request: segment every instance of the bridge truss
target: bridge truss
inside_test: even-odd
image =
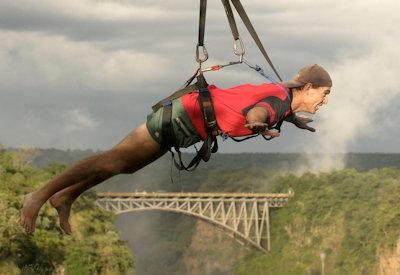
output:
[[[196,217],[207,221],[224,229],[234,237],[241,239],[260,250],[265,252],[270,250],[270,227],[269,208],[281,208],[287,204],[289,197],[293,195],[293,191],[286,194],[241,193],[172,193],[137,192],[133,193],[97,193],[98,198],[96,202],[98,206],[112,212],[119,214],[136,211],[153,210],[176,212]]]

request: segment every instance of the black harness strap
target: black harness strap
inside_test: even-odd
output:
[[[237,27],[233,14],[229,0],[221,0],[225,10],[228,20],[231,30],[233,38],[235,41],[239,39],[239,35]]]
[[[219,128],[216,120],[215,113],[212,101],[210,91],[209,93],[208,85],[203,75],[201,73],[197,78],[197,83],[199,87],[199,99],[200,107],[202,111],[205,124],[205,128],[207,135],[207,139],[204,143],[199,152],[202,154],[202,158],[206,163],[210,159],[211,153],[215,153],[218,149],[218,145],[216,137],[219,133]]]
[[[260,135],[266,140],[270,140],[274,137],[266,136],[260,133],[256,133],[256,134],[251,135],[241,138],[230,137],[233,141],[237,142],[241,142],[258,136]],[[274,127],[270,128],[273,129],[277,130],[280,134],[281,130],[281,126],[284,120],[280,120]]]
[[[258,133],[256,134],[251,135],[241,138],[230,137],[233,141],[237,142],[241,142],[246,140],[259,136],[257,135],[261,135]]]
[[[178,147],[174,147],[178,155],[179,162],[177,162],[172,151],[171,152],[174,159],[175,166],[179,170],[183,170],[192,171],[196,169],[201,160],[206,162],[210,160],[211,154],[217,152],[218,148],[218,145],[216,136],[219,134],[218,127],[212,102],[211,95],[208,89],[208,85],[203,75],[199,74],[197,77],[197,83],[199,94],[198,98],[200,106],[203,116],[207,137],[200,149],[198,150],[196,155],[190,162],[187,166],[183,164],[181,152]]]
[[[200,108],[202,111],[205,124],[205,127],[207,134],[216,135],[218,135],[218,128],[215,116],[215,114],[212,102],[210,93],[208,89],[208,85],[203,75],[201,74],[197,76],[197,84],[199,88],[199,100]]]
[[[215,137],[209,136],[208,136],[206,140],[203,143],[202,147],[197,151],[196,149],[196,155],[190,162],[187,166],[183,163],[181,151],[180,152],[179,148],[175,147],[175,151],[177,152],[179,161],[180,162],[176,161],[174,153],[171,149],[170,152],[171,152],[176,168],[179,170],[194,171],[202,160],[206,162],[210,159],[211,153],[215,153],[218,149],[218,145],[216,140]],[[212,145],[213,141],[213,137],[215,139],[213,147]]]
[[[238,13],[246,27],[250,34],[253,38],[258,47],[268,63],[271,67],[276,75],[281,82],[283,80],[282,79],[275,68],[267,53],[252,24],[245,10],[240,1],[241,0],[231,0],[231,1]]]
[[[199,25],[198,42],[198,46],[204,46],[204,42],[205,24],[206,16],[207,0],[200,0],[200,8]]]
[[[164,102],[169,100],[170,101],[172,102],[172,100],[176,99],[186,94],[190,93],[199,89],[197,83],[187,86],[186,87],[175,92],[166,98],[160,101],[156,104],[152,106],[153,113],[154,112],[155,112],[160,108],[164,106]]]
[[[219,133],[212,102],[211,95],[208,89],[208,85],[203,75],[201,74],[197,76],[197,83],[188,86],[175,92],[171,95],[157,103],[152,108],[154,113],[163,107],[162,122],[162,127],[161,132],[162,136],[161,141],[162,146],[170,149],[176,168],[179,170],[183,170],[192,171],[196,169],[202,159],[206,162],[210,159],[211,153],[215,153],[218,149],[218,145],[216,137]],[[182,155],[178,146],[176,146],[174,133],[171,118],[172,120],[172,101],[186,94],[196,91],[197,89],[199,93],[198,100],[203,115],[207,137],[199,151],[196,148],[196,156],[192,159],[188,165],[185,165],[182,160]],[[171,149],[173,146],[178,155],[178,162],[175,158],[174,152]]]
[[[188,79],[182,87],[185,88],[191,84],[198,74],[198,73],[200,69],[201,68],[197,69],[193,75]]]
[[[173,146],[174,142],[174,135],[171,122],[172,112],[172,101],[168,99],[166,99],[162,101],[163,109],[162,121],[161,138],[161,143],[164,147],[168,147]]]
[[[199,21],[198,42],[196,48],[196,60],[199,64],[199,70],[201,66],[201,63],[207,60],[208,58],[208,53],[206,48],[204,44],[204,40],[205,26],[206,16],[207,0],[200,0],[200,6]],[[201,47],[202,49],[202,54],[201,56],[200,49]]]

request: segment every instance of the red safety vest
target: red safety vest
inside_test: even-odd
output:
[[[266,123],[271,127],[290,113],[290,106],[291,100],[287,88],[280,84],[281,86],[271,83],[265,83],[258,85],[246,84],[225,89],[219,88],[213,85],[208,86],[211,96],[218,125],[222,133],[226,134],[232,137],[239,137],[254,134],[251,130],[245,127],[247,113],[252,107],[259,106],[266,108],[269,115]],[[206,139],[207,135],[205,129],[203,117],[198,100],[198,92],[194,92],[189,94],[183,95],[180,99],[195,128],[202,138]]]

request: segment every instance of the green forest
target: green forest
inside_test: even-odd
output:
[[[19,212],[21,208],[24,194],[35,190],[64,169],[65,165],[51,164],[41,169],[34,168],[30,165],[31,157],[35,155],[29,150],[22,150],[10,151],[0,147],[0,274],[95,274],[133,274],[133,259],[131,251],[125,242],[121,238],[113,223],[115,216],[94,206],[95,192],[88,192],[75,203],[73,210],[74,214],[72,220],[74,232],[73,236],[63,236],[58,226],[56,211],[46,204],[39,215],[35,237],[27,236],[19,224]]]
[[[295,190],[295,196],[290,201],[287,207],[278,210],[274,209],[271,215],[273,225],[271,234],[273,238],[271,252],[266,254],[254,253],[241,260],[236,269],[236,274],[321,274],[321,252],[325,255],[325,274],[397,274],[400,266],[390,266],[392,258],[397,259],[400,255],[396,254],[396,250],[400,235],[400,202],[397,197],[400,192],[400,170],[385,168],[361,172],[351,169],[318,175],[312,174],[305,174],[299,177],[289,175],[278,178],[271,183],[271,191],[278,192],[283,192],[290,187]]]
[[[24,194],[36,189],[73,162],[95,152],[74,150],[1,149],[0,158],[0,229],[0,274],[19,274],[25,271],[47,274],[56,274],[65,271],[69,274],[126,274],[134,272],[142,274],[322,274],[322,254],[325,274],[397,274],[400,270],[398,259],[400,255],[400,204],[398,197],[400,190],[400,154],[346,154],[346,169],[317,174],[311,173],[294,174],[294,168],[301,158],[301,154],[216,154],[209,163],[202,163],[198,170],[192,173],[179,173],[171,168],[171,161],[168,155],[133,175],[121,175],[109,180],[97,187],[96,191],[193,191],[216,192],[269,192],[286,193],[291,187],[295,194],[284,208],[271,210],[271,252],[262,253],[239,243],[215,227],[197,219],[178,214],[153,212],[126,214],[116,217],[94,206],[95,195],[93,191],[86,193],[74,206],[72,216],[73,235],[69,237],[62,236],[57,224],[56,212],[47,204],[38,219],[38,228],[35,238],[26,237],[19,225],[19,211]]]

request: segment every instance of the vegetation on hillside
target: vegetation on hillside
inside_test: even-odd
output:
[[[198,220],[181,215],[169,213],[143,213],[127,214],[119,217],[117,224],[134,246],[137,269],[141,274],[186,274],[196,272],[200,274],[231,274],[230,270],[235,269],[237,274],[321,274],[321,253],[325,253],[325,274],[375,274],[386,270],[386,274],[397,274],[400,270],[397,260],[400,256],[396,252],[400,229],[400,210],[396,197],[399,192],[400,154],[347,154],[345,166],[351,169],[318,175],[306,174],[300,176],[288,175],[301,160],[301,154],[215,154],[208,164],[202,163],[196,172],[179,174],[173,170],[174,183],[170,181],[171,161],[168,155],[135,174],[115,177],[101,185],[98,190],[119,191],[147,190],[151,191],[262,192],[287,192],[290,186],[296,192],[287,207],[271,211],[272,249],[268,254],[244,250],[248,255],[243,258],[235,241],[228,238],[223,242],[225,233],[217,230],[212,226],[207,227],[215,238],[202,238],[201,246],[196,238],[201,232],[196,232],[200,227],[196,225]],[[69,163],[93,152],[87,151],[62,151],[54,149],[40,151],[32,164],[42,168],[41,173],[50,173],[43,181],[32,185],[42,184],[63,168],[56,165],[45,167],[52,162]],[[60,238],[52,209],[46,208],[45,212],[53,224],[52,230],[40,229],[44,232],[52,232]],[[8,268],[24,266],[15,261],[3,261],[4,257],[0,252],[0,266]],[[88,245],[76,255],[88,255],[99,252]],[[69,251],[61,262],[52,262],[52,268],[66,267]],[[20,206],[22,195],[34,187],[29,187],[25,192],[19,185],[17,210]],[[78,205],[73,216],[74,224],[82,220]],[[19,152],[19,159],[29,159],[29,151]],[[80,201],[81,207],[86,203],[93,204],[89,195]],[[108,214],[96,209],[95,215],[108,216]],[[70,240],[63,240],[66,252]],[[228,261],[224,258],[228,255],[233,256]],[[211,272],[207,267],[217,266]],[[236,267],[232,263],[239,261]],[[118,255],[118,260],[124,259]],[[29,264],[34,267],[39,265]]]
[[[376,274],[386,268],[381,261],[381,255],[394,250],[399,240],[400,234],[400,202],[397,197],[400,192],[400,169],[376,169],[366,172],[358,172],[354,170],[344,170],[320,175],[306,174],[300,177],[292,176],[285,176],[277,178],[271,187],[273,192],[285,192],[291,186],[295,191],[295,196],[285,208],[273,210],[271,214],[272,232],[272,245],[271,252],[265,254],[254,252],[241,261],[237,268],[237,274],[320,274],[322,266],[321,253],[325,254],[325,273],[330,274]],[[388,274],[397,274],[399,266],[392,266],[397,270],[387,270]]]
[[[95,193],[90,193],[77,200],[73,208],[72,226],[74,231],[71,237],[64,237],[58,227],[58,221],[55,210],[51,208],[49,204],[45,205],[39,215],[35,237],[29,237],[23,231],[19,223],[19,213],[24,195],[38,188],[64,169],[63,165],[50,165],[40,170],[32,168],[29,164],[31,152],[25,150],[15,151],[6,151],[0,147],[0,274],[18,274],[22,273],[37,274],[47,274],[67,272],[69,274],[91,274],[95,273],[108,274],[128,274],[132,273],[133,262],[131,252],[126,244],[120,237],[113,224],[114,216],[94,206]]]

